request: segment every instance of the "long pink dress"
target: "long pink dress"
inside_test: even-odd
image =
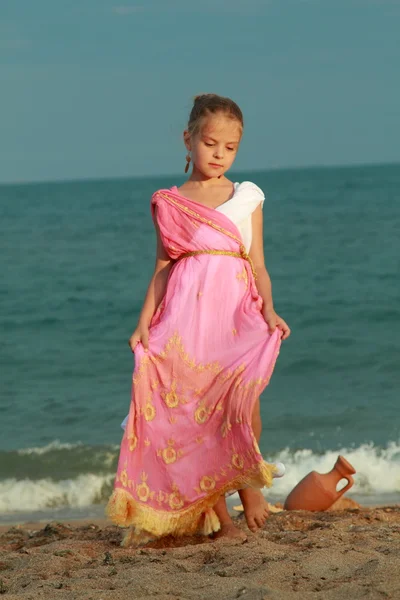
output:
[[[175,188],[156,191],[152,198],[152,214],[157,220],[165,249],[176,262],[171,269],[164,297],[150,324],[149,352],[145,352],[140,342],[136,347],[130,411],[122,441],[114,490],[107,507],[107,515],[120,526],[132,526],[125,537],[125,546],[147,534],[156,537],[187,534],[199,531],[208,534],[219,529],[219,520],[212,509],[221,494],[249,485],[258,488],[271,485],[274,468],[263,460],[252,431],[251,420],[254,403],[269,382],[280,348],[280,330],[270,333],[260,310],[262,303],[238,228],[225,214],[182,196]],[[204,252],[187,258],[181,255],[194,251]]]

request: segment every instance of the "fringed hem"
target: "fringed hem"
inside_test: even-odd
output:
[[[128,531],[121,545],[127,546],[133,543],[143,542],[143,536],[152,536],[157,538],[169,535],[177,536],[193,534],[201,528],[201,533],[208,535],[220,529],[219,519],[212,509],[220,496],[231,490],[236,490],[246,486],[261,488],[265,486],[269,488],[272,484],[273,474],[276,470],[274,466],[263,461],[245,474],[240,475],[209,495],[184,509],[175,511],[158,510],[135,500],[127,490],[120,488],[115,489],[106,508],[106,514],[114,523],[122,527],[134,526],[134,531]]]

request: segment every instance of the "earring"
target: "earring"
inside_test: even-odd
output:
[[[187,173],[189,169],[189,165],[191,161],[190,153],[186,155],[186,160],[187,162],[185,167],[184,172]]]

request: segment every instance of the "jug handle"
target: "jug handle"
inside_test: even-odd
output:
[[[339,499],[347,490],[351,488],[354,483],[353,477],[351,475],[347,475],[349,476],[343,477],[343,479],[347,479],[348,482],[346,486],[336,493],[338,494],[337,498]]]

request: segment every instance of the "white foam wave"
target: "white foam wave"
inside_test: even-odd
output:
[[[111,474],[105,475],[83,474],[74,479],[55,482],[49,479],[44,479],[32,481],[28,479],[18,480],[12,478],[0,481],[0,513],[13,513],[19,511],[27,511],[31,512],[48,508],[63,507],[67,506],[80,508],[104,501],[104,488],[111,485],[115,475]]]
[[[58,440],[54,440],[45,446],[41,447],[37,447],[20,449],[16,452],[20,455],[32,455],[30,454],[42,455],[55,450],[69,450],[83,446],[83,442],[78,442],[73,444],[71,443],[62,443]]]
[[[289,493],[300,480],[312,470],[322,473],[327,473],[332,469],[339,455],[344,456],[356,470],[354,477],[354,486],[350,489],[350,494],[373,495],[382,495],[400,492],[400,444],[391,441],[386,448],[378,448],[371,444],[365,444],[355,448],[343,448],[336,451],[330,450],[321,455],[314,454],[311,449],[304,449],[294,452],[288,448],[284,449],[274,456],[272,460],[283,462],[286,468],[286,473],[284,477],[274,482],[274,493],[285,494]]]

